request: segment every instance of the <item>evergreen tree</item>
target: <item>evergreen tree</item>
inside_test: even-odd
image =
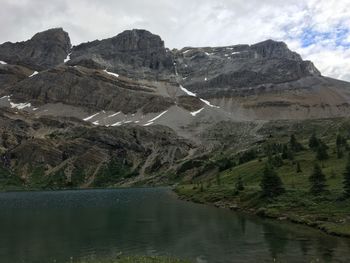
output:
[[[219,173],[218,175],[217,173],[216,178],[217,185],[221,185],[221,177]]]
[[[203,192],[204,191],[204,187],[202,182],[200,182],[200,192]]]
[[[325,176],[322,171],[321,167],[316,163],[314,166],[314,169],[310,177],[309,178],[310,184],[311,182],[310,192],[315,195],[323,193],[326,189],[326,180]]]
[[[343,151],[341,146],[337,145],[336,150],[338,160],[339,159],[343,158]]]
[[[325,160],[329,158],[328,151],[327,153],[328,146],[322,142],[319,142],[319,144],[316,150],[316,156],[318,160]]]
[[[272,163],[274,167],[279,167],[283,166],[283,160],[280,155],[281,154],[278,154],[274,156],[272,160]]]
[[[288,145],[286,144],[284,144],[282,148],[282,152],[281,156],[283,160],[284,158],[284,160],[289,158],[289,152]]]
[[[243,191],[245,189],[241,175],[239,175],[235,186],[235,190],[239,192],[239,191]]]
[[[309,139],[309,147],[310,149],[314,149],[318,147],[319,145],[319,141],[315,133],[313,133]]]
[[[297,162],[296,167],[296,171],[297,173],[301,173],[302,172],[300,164],[300,162]]]
[[[260,185],[262,189],[263,195],[267,197],[275,197],[281,194],[285,191],[283,184],[280,178],[277,174],[269,164],[266,164],[263,173],[262,179]]]
[[[290,138],[290,146],[292,151],[297,152],[302,151],[304,149],[302,145],[298,142],[294,134],[292,134]]]
[[[344,194],[346,197],[350,197],[350,155],[349,155],[347,163],[345,170],[343,174],[344,179],[343,184]]]
[[[342,136],[339,134],[338,133],[336,140],[336,146],[337,158],[340,159],[343,157],[344,149],[346,150],[348,147],[346,138]]]
[[[338,133],[336,140],[336,145],[338,146],[342,146],[344,143],[344,138],[339,134]]]

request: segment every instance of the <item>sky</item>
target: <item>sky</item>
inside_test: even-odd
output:
[[[286,42],[289,48],[301,54],[304,60],[312,60],[323,75],[344,80],[350,81],[350,0],[250,0],[96,0],[0,0],[0,43],[7,41],[15,42],[29,39],[37,32],[56,27],[63,27],[69,34],[73,44],[111,37],[127,29],[146,29],[161,36],[168,48],[181,48],[187,46],[221,46],[239,44],[253,44],[268,39],[272,39]]]

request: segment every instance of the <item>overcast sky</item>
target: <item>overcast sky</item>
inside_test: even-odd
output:
[[[301,54],[304,59],[312,60],[321,71],[325,75],[350,81],[350,0],[214,0],[62,0],[0,0],[0,42],[25,40],[31,37],[34,33],[54,27],[63,27],[70,35],[73,45],[86,41],[111,37],[127,29],[139,28],[146,29],[161,36],[168,48],[180,48],[186,46],[215,46],[239,44],[251,44],[268,39],[281,40],[286,42],[290,48]]]

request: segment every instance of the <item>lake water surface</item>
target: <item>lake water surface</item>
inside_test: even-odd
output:
[[[329,236],[307,227],[244,215],[208,206],[195,204],[178,200],[168,188],[146,189],[90,190],[45,192],[16,192],[0,194],[0,262],[8,263],[25,262],[75,262],[79,258],[104,257],[121,253],[135,255],[165,255],[192,260],[194,262],[271,262],[275,259],[280,262],[350,262],[350,239],[346,239]]]

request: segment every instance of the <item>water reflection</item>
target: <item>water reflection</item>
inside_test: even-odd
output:
[[[190,259],[195,262],[270,262],[274,259],[283,262],[308,262],[319,259],[319,262],[347,262],[350,257],[349,240],[331,237],[305,227],[248,216],[206,206],[176,200],[166,189],[125,189],[123,190],[105,190],[28,193],[4,193],[0,195],[0,257],[2,262],[66,262],[71,257],[77,258],[93,256],[102,256],[120,253],[150,255],[167,255]]]

